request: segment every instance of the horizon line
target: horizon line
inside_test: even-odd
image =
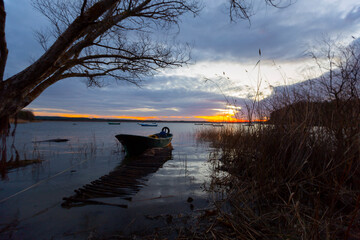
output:
[[[173,119],[173,120],[151,119],[142,119],[130,118],[126,119],[126,118],[122,119],[118,118],[112,118],[90,117],[76,117],[54,116],[36,116],[35,114],[35,120],[47,120],[51,121],[62,120],[78,120],[99,121],[104,121],[123,122],[121,121],[128,122],[139,122],[137,121],[146,122],[190,122],[217,123],[249,123],[250,121],[248,120],[241,119],[237,119],[237,121],[222,121],[216,120],[218,121],[198,120],[177,120]],[[260,122],[266,122],[266,120],[257,120],[259,119],[251,121],[251,122],[257,123]]]

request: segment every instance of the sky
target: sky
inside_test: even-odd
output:
[[[270,96],[274,88],[287,84],[297,83],[319,75],[308,52],[319,46],[324,38],[336,38],[346,43],[360,37],[360,4],[358,0],[299,0],[284,8],[274,8],[267,5],[262,0],[253,1],[253,14],[249,20],[231,22],[226,8],[227,0],[202,0],[204,7],[197,17],[185,15],[176,31],[176,41],[190,44],[192,59],[187,66],[159,71],[153,77],[145,77],[139,86],[124,82],[108,82],[101,88],[88,88],[83,80],[74,78],[62,80],[50,87],[27,107],[39,116],[56,116],[150,120],[227,121],[237,121],[246,118],[243,114],[244,104],[252,99],[259,84],[262,99]],[[40,57],[43,51],[35,36],[35,32],[48,25],[48,20],[32,7],[29,0],[5,0],[5,9],[7,13],[6,31],[9,53],[5,75],[5,79],[22,70]]]

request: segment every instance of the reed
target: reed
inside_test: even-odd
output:
[[[211,161],[215,164],[211,187],[226,193],[219,210],[219,223],[231,228],[232,234],[249,239],[268,238],[324,239],[328,238],[335,239],[341,236],[349,236],[359,230],[359,215],[360,171],[358,146],[351,144],[346,146],[328,134],[324,134],[318,129],[295,126],[284,128],[274,125],[265,125],[250,131],[240,128],[232,132],[226,131],[217,134],[199,133],[200,137],[212,141],[219,151],[213,154]],[[229,211],[224,211],[224,205],[231,206]]]
[[[340,58],[338,67],[330,68],[329,74],[325,75],[317,87],[317,96],[310,91],[286,88],[268,101],[263,103],[269,111],[270,121],[266,124],[260,124],[250,128],[242,127],[217,130],[205,130],[197,132],[197,137],[202,141],[210,141],[216,149],[209,160],[213,163],[213,175],[209,190],[222,192],[216,196],[225,196],[216,202],[217,214],[212,218],[213,224],[203,233],[206,237],[249,239],[360,239],[360,117],[359,80],[356,73],[360,73],[359,62],[354,49],[346,51],[342,48],[342,54],[348,54],[349,58]],[[334,65],[334,59],[329,59],[330,64]],[[320,98],[319,90],[324,91]]]

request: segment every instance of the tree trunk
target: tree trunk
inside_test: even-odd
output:
[[[5,35],[5,28],[6,14],[3,0],[0,0],[0,97],[0,105],[5,105],[6,103],[3,98],[5,91],[3,79],[7,58],[8,52]],[[0,150],[1,148],[0,155],[0,173],[3,177],[6,172],[7,149],[6,140],[9,135],[10,130],[9,119],[9,114],[3,113],[1,110],[2,108],[0,107],[0,139],[1,143]]]
[[[5,69],[7,58],[8,52],[5,35],[5,30],[6,14],[3,0],[0,0],[0,83],[3,81],[3,77]],[[0,84],[0,88],[1,90],[1,86]]]
[[[7,137],[9,136],[10,130],[9,116],[5,116],[0,118],[0,138],[1,144],[0,149],[1,147],[0,156],[0,174],[2,177],[6,176],[7,166],[6,167],[7,159]]]

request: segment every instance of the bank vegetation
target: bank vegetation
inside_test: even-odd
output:
[[[329,48],[327,54],[328,65],[318,65],[327,72],[312,82],[308,80],[307,87],[285,87],[275,93],[272,97],[258,105],[262,113],[267,109],[270,119],[268,124],[261,124],[248,127],[228,128],[198,131],[198,138],[203,141],[210,141],[216,150],[211,155],[210,160],[213,164],[213,175],[209,190],[217,192],[216,213],[210,221],[211,223],[205,232],[194,234],[199,237],[226,239],[232,238],[241,239],[360,239],[360,118],[359,77],[360,69],[358,45],[353,45],[349,47],[337,49],[336,54]]]

